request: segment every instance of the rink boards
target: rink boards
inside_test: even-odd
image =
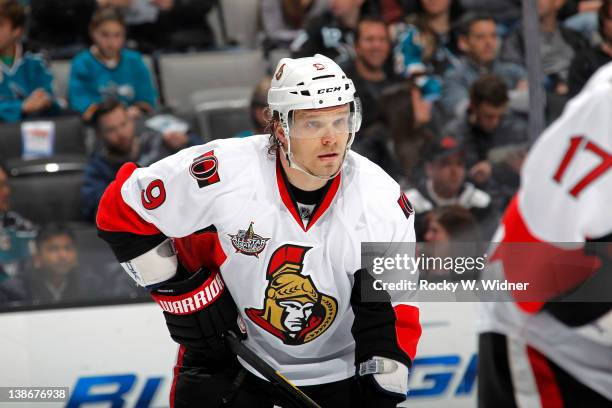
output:
[[[70,399],[64,403],[36,403],[36,407],[109,407],[113,406],[146,408],[168,406],[168,399],[177,347],[169,338],[160,310],[155,303],[129,305],[60,309],[20,312],[0,313],[0,355],[3,367],[0,373],[0,386],[70,386]],[[445,408],[475,407],[477,359],[473,304],[428,303],[421,305],[423,333],[410,380],[409,407]],[[2,406],[25,407],[22,402]]]

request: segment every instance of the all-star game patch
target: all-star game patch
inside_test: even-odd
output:
[[[245,255],[258,257],[258,256],[265,248],[267,242],[271,238],[264,238],[254,232],[252,221],[246,230],[239,230],[235,235],[229,234],[233,246],[236,250],[236,252],[241,253]]]

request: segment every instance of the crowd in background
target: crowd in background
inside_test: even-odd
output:
[[[546,123],[554,122],[570,98],[579,92],[593,72],[612,58],[612,0],[537,0],[540,25],[538,44],[544,83],[528,85],[520,0],[258,0],[259,48],[266,56],[280,50],[296,58],[321,53],[337,61],[354,82],[362,104],[364,122],[352,148],[378,164],[399,182],[415,209],[417,240],[429,242],[484,241],[490,238],[502,212],[518,188],[520,168],[528,148],[529,86],[542,86],[546,94]],[[0,122],[11,123],[34,119],[78,115],[96,138],[88,153],[81,194],[82,220],[92,228],[99,199],[121,165],[130,160],[145,166],[182,149],[214,138],[175,117],[166,128],[143,126],[144,121],[168,110],[161,100],[153,73],[142,54],[212,50],[217,42],[208,21],[210,13],[220,0],[0,0]],[[139,296],[117,267],[79,261],[78,240],[70,226],[56,223],[35,226],[10,205],[10,167],[5,163],[0,170],[0,306],[9,302],[41,303],[98,299],[108,296]],[[235,136],[242,137],[264,132],[267,120],[266,97],[270,84],[269,75],[253,86],[251,105],[252,126]],[[65,96],[57,93],[49,66],[56,59],[72,59]]]

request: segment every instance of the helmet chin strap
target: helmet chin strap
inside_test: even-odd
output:
[[[291,138],[287,135],[288,150],[286,152],[282,143],[277,139],[279,142],[279,146],[289,165],[289,167],[297,170],[312,177],[322,180],[327,181],[332,179],[336,177],[341,171],[346,158],[347,153],[351,146],[354,138],[354,133],[350,133],[350,138],[345,148],[342,159],[337,171],[333,174],[329,176],[323,176],[317,175],[302,166],[295,160],[292,152],[291,151]]]

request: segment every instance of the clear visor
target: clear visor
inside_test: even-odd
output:
[[[305,109],[292,111],[289,120],[290,137],[298,139],[314,139],[328,137],[343,137],[347,136],[351,133],[357,132],[359,128],[361,115],[358,109],[351,108],[358,105],[347,104],[328,108],[316,109]]]

